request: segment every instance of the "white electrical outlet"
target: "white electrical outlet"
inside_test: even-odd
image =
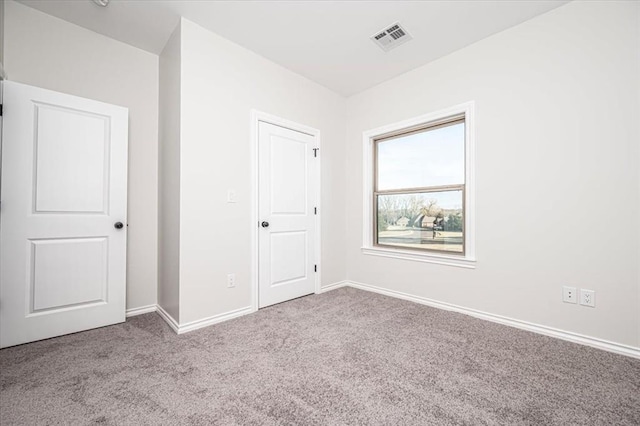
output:
[[[230,288],[235,287],[235,274],[233,273],[227,275],[227,287]]]
[[[592,290],[582,289],[580,291],[580,304],[586,306],[595,307],[595,291]]]
[[[227,195],[227,202],[230,203],[236,203],[237,201],[237,194],[235,189],[229,189]]]
[[[568,303],[576,304],[577,302],[577,289],[574,287],[563,286],[563,302]]]

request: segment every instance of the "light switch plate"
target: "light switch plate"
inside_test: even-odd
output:
[[[227,202],[230,203],[236,203],[237,201],[237,195],[236,190],[232,189],[229,189],[228,191],[227,198]]]

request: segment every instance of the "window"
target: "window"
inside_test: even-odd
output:
[[[465,157],[464,152],[464,116],[441,124],[429,126],[374,140],[375,171],[373,200],[375,205],[374,241],[376,245],[464,254],[464,234],[463,230],[464,206]]]
[[[469,103],[444,111],[365,133],[365,174],[366,195],[365,204],[365,253],[467,266],[474,261],[473,233],[471,228],[473,223],[472,165],[472,104]]]

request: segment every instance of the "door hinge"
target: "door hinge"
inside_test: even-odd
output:
[[[314,153],[314,157],[318,157],[317,156],[319,149],[320,148],[313,148]]]
[[[4,115],[3,114],[3,104],[0,104],[0,116]]]
[[[314,265],[314,272],[317,272],[317,265]]]
[[[314,215],[317,215],[317,207],[314,207]]]

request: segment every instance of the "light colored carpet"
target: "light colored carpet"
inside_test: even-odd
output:
[[[464,316],[358,290],[345,288],[280,304],[251,315],[178,336],[154,313],[128,319],[126,323],[7,349],[0,351],[0,424],[5,425],[77,424],[254,425],[374,425],[465,424],[546,425],[557,424],[640,425],[640,361]]]

